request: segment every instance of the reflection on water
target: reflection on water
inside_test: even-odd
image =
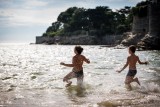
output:
[[[0,44],[0,105],[4,106],[19,107],[43,107],[41,106],[68,107],[72,106],[79,107],[93,107],[102,106],[109,107],[124,106],[143,107],[160,106],[160,57],[159,59],[160,51],[139,51],[135,54],[139,55],[140,59],[145,61],[147,60],[151,63],[148,65],[137,65],[138,72],[137,75],[142,85],[143,86],[139,86],[135,83],[132,82],[133,90],[128,92],[124,86],[124,81],[127,69],[120,74],[115,72],[119,67],[122,67],[126,60],[128,54],[126,49],[119,49],[109,48],[97,46],[83,46],[84,50],[83,54],[91,60],[91,64],[84,64],[84,85],[83,89],[76,86],[76,79],[73,79],[73,84],[71,87],[65,88],[65,83],[63,83],[62,79],[67,73],[71,71],[71,68],[64,67],[58,64],[62,61],[70,63],[74,54],[73,50],[75,46],[43,45],[38,45],[16,44]]]

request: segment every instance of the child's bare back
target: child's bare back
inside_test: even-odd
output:
[[[90,63],[89,62],[88,58],[87,60],[85,56],[77,54],[77,56],[76,54],[73,58],[73,62],[72,62],[74,65],[73,70],[76,71],[80,71],[84,68],[82,67],[84,60],[86,63]]]
[[[136,70],[136,64],[139,58],[139,57],[135,55],[132,55],[128,57],[129,64],[128,62],[129,66],[129,69],[132,70]]]

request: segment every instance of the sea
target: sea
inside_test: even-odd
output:
[[[132,87],[132,90],[128,90],[124,83],[125,78],[128,71],[128,67],[120,73],[115,72],[123,67],[129,54],[128,52],[128,48],[121,49],[117,49],[113,47],[109,47],[93,45],[81,45],[84,49],[82,54],[86,56],[91,62],[90,64],[84,63],[83,69],[84,73],[84,78],[83,87],[78,87],[76,83],[77,81],[76,79],[72,79],[72,85],[67,88],[65,87],[66,83],[63,82],[63,77],[73,70],[71,67],[67,67],[60,65],[60,62],[71,64],[72,62],[72,58],[75,54],[74,53],[74,49],[75,45],[43,45],[12,43],[0,43],[0,107],[160,107],[160,51],[136,51],[136,55],[138,55],[141,61],[147,61],[150,63],[147,65],[143,65],[137,64],[137,72],[136,77],[138,77],[141,84],[141,87],[136,83],[131,83]]]

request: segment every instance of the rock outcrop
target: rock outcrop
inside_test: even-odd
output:
[[[140,18],[141,17],[135,16],[134,17],[133,26],[132,30],[133,34],[129,36],[121,42],[122,44],[127,46],[130,45],[136,45],[140,48],[144,49],[159,50],[160,50],[160,20],[159,22],[160,14],[160,1],[156,1],[154,0],[148,4],[148,16]]]
[[[158,36],[152,36],[148,34],[146,34],[144,38],[142,38],[140,42],[138,42],[137,46],[142,49],[149,50],[147,49],[152,50],[160,50],[160,37]]]
[[[132,34],[127,35],[127,37],[123,39],[121,43],[126,46],[133,45],[137,45],[137,43],[141,41],[141,40],[144,36],[144,35],[140,33],[134,34],[130,33]]]
[[[141,40],[142,41],[138,43],[138,46],[146,49],[153,49],[160,50],[160,18],[159,20],[160,16],[160,1],[155,1],[157,2],[150,3],[149,6],[149,34],[145,35],[145,37]]]

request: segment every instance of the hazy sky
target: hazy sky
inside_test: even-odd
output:
[[[143,0],[0,0],[0,42],[35,42],[35,37],[37,36],[41,36],[51,24],[53,22],[57,20],[57,17],[60,13],[61,12],[66,10],[67,8],[75,6],[79,7],[90,8],[94,8],[97,6],[108,6],[112,9],[117,9],[122,8],[125,6],[135,6],[138,2]]]

